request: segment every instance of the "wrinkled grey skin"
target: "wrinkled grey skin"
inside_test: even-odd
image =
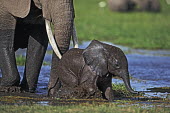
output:
[[[109,9],[112,11],[116,11],[123,12],[136,10],[139,11],[148,11],[155,12],[159,12],[161,8],[160,5],[159,0],[107,0]]]
[[[36,88],[39,74],[40,70],[46,50],[48,43],[47,35],[45,28],[45,19],[51,21],[54,26],[54,31],[55,39],[60,50],[62,54],[68,50],[70,42],[70,37],[71,37],[74,18],[74,13],[73,0],[0,0],[0,68],[2,71],[2,76],[0,84],[1,87],[19,86],[20,82],[20,77],[17,68],[15,56],[15,51],[19,48],[27,48],[27,52],[25,68],[24,75],[23,79],[21,83],[21,87],[25,90],[32,92],[34,92]],[[53,61],[52,66],[53,64],[52,71],[57,61]],[[57,59],[56,55],[52,55]]]
[[[139,93],[137,92],[132,90],[130,84],[128,68],[128,63],[126,57],[122,51],[118,48],[117,47],[102,43],[98,41],[95,40],[94,39],[86,49],[72,49],[66,52],[58,63],[57,71],[55,76],[51,76],[50,80],[51,80],[49,85],[48,88],[49,92],[49,96],[53,96],[65,98],[83,98],[83,94],[87,99],[89,96],[100,97],[99,92],[102,92],[102,97],[110,101],[112,101],[113,97],[112,84],[112,76],[118,76],[123,79],[127,89],[132,93]],[[84,91],[84,93],[80,92],[80,96],[78,91]]]

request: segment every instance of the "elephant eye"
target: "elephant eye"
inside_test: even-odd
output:
[[[119,69],[120,67],[120,65],[119,64],[115,64],[115,68]]]

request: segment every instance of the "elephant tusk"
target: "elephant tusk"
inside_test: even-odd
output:
[[[72,37],[74,48],[78,48],[78,40],[77,36],[76,29],[74,22],[73,23],[73,33]]]
[[[50,24],[50,21],[49,20],[45,20],[46,28],[47,33],[49,41],[55,53],[59,58],[60,60],[62,56],[60,52],[56,42],[53,35]]]

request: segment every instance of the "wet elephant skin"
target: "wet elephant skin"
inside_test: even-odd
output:
[[[39,74],[48,44],[48,40],[46,31],[45,26],[45,20],[51,21],[54,26],[54,33],[55,39],[60,50],[62,54],[68,50],[70,43],[70,37],[71,37],[74,18],[74,13],[73,0],[15,0],[10,0],[6,1],[1,0],[0,3],[0,59],[1,59],[0,63],[0,67],[2,74],[0,85],[2,89],[2,87],[19,86],[19,84],[24,91],[34,92],[37,86]],[[23,79],[20,84],[20,76],[17,68],[15,55],[15,51],[20,48],[27,48],[27,52],[26,59],[24,75]],[[52,67],[52,71],[54,66],[55,67],[57,60],[53,60]],[[57,59],[56,55],[52,55],[56,58]],[[50,73],[53,74],[53,71]]]
[[[92,98],[92,97],[96,98],[101,97],[111,101],[113,100],[112,81],[112,76],[118,76],[123,79],[126,87],[131,93],[138,93],[135,91],[133,91],[130,85],[129,74],[128,69],[128,65],[126,57],[122,51],[118,48],[95,40],[94,39],[86,49],[78,49],[74,48],[65,53],[62,58],[58,63],[58,65],[56,69],[56,75],[50,77],[49,86],[48,88],[49,92],[49,96],[53,96],[61,98]]]

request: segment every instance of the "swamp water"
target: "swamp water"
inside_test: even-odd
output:
[[[152,107],[152,105],[155,101],[154,102],[150,101],[148,103],[148,100],[157,100],[155,105],[161,106],[163,102],[164,103],[166,103],[162,105],[165,107],[170,107],[170,51],[165,51],[161,50],[151,51],[147,50],[133,49],[121,46],[117,46],[120,48],[125,52],[128,60],[129,66],[129,71],[131,75],[131,87],[137,91],[144,91],[145,93],[144,97],[136,97],[130,100],[134,100],[133,104],[137,104],[141,103],[150,107]],[[41,71],[39,78],[37,90],[36,94],[41,94],[46,95],[47,93],[47,87],[49,79],[50,71],[51,68],[50,65],[46,65],[42,66]],[[51,61],[52,55],[47,52],[44,61],[50,63]],[[49,105],[48,101],[42,100],[44,101],[40,101],[36,102],[36,104],[45,105]],[[113,83],[119,84],[124,82],[120,79],[112,79]],[[90,42],[83,42],[80,46],[80,48],[86,48]],[[20,75],[23,75],[24,67],[22,66],[18,66],[18,68]],[[25,55],[25,50],[20,50],[15,54],[20,55]],[[51,51],[51,47],[49,46],[47,51]],[[167,100],[165,101],[159,101],[160,99],[163,100]],[[107,43],[110,44],[112,43]],[[146,100],[144,101],[141,100]]]

